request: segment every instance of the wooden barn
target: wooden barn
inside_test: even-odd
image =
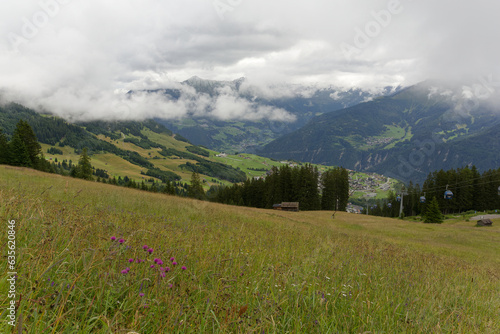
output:
[[[299,210],[299,202],[282,202],[281,205],[281,210],[286,211],[291,211],[298,212]]]

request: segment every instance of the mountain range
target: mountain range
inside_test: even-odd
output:
[[[376,91],[371,91],[359,89],[341,89],[337,87],[317,87],[313,85],[296,85],[288,84],[276,85],[264,88],[248,83],[245,78],[229,81],[204,80],[198,77],[193,77],[180,83],[180,88],[174,89],[163,89],[148,91],[152,93],[161,93],[174,101],[183,98],[184,90],[191,88],[195,90],[196,94],[215,100],[222,97],[229,97],[256,109],[286,111],[289,116],[251,120],[240,119],[230,120],[214,117],[197,116],[195,110],[187,118],[176,120],[165,120],[157,119],[157,121],[177,133],[187,138],[196,145],[203,145],[216,151],[233,153],[238,152],[254,153],[271,141],[298,129],[305,125],[313,117],[327,113],[332,113],[374,98],[399,91],[402,87],[389,87]]]
[[[422,182],[432,171],[474,165],[481,171],[498,168],[500,164],[500,134],[498,130],[500,112],[493,88],[461,85],[451,86],[436,82],[428,81],[409,87],[386,88],[375,93],[356,89],[343,91],[332,88],[322,88],[293,85],[271,87],[269,92],[260,92],[258,87],[247,84],[244,78],[232,81],[213,81],[193,77],[174,89],[155,90],[171,99],[182,99],[187,88],[196,95],[216,99],[222,96],[234,96],[255,108],[274,108],[282,110],[295,120],[227,120],[193,115],[182,120],[160,120],[103,122],[99,121],[73,124],[49,115],[41,115],[20,105],[12,104],[0,106],[0,126],[6,134],[11,134],[17,120],[23,118],[31,124],[45,149],[55,146],[60,147],[68,159],[77,159],[78,150],[86,146],[94,155],[99,168],[121,166],[110,171],[118,175],[126,170],[130,177],[140,178],[149,170],[158,169],[175,173],[168,176],[173,179],[188,179],[191,171],[195,170],[217,182],[239,182],[256,170],[268,170],[264,157],[244,173],[232,167],[233,160],[217,160],[216,152],[243,153],[257,152],[261,156],[273,159],[266,162],[291,160],[331,166],[340,166],[357,171],[376,173],[404,181]]]
[[[481,170],[497,168],[500,164],[500,135],[498,127],[500,123],[500,111],[491,94],[474,95],[474,90],[465,86],[448,87],[438,83],[428,81],[409,87],[389,96],[382,97],[335,112],[326,113],[312,118],[305,126],[281,137],[266,145],[258,152],[262,155],[279,159],[286,158],[330,165],[337,165],[356,170],[374,172],[404,180],[422,181],[431,171],[474,165]]]

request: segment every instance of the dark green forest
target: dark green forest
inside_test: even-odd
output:
[[[456,169],[441,170],[430,173],[422,186],[410,182],[408,186],[403,190],[395,194],[390,194],[389,199],[384,201],[379,201],[375,204],[371,204],[369,210],[369,214],[381,216],[396,217],[399,215],[400,203],[397,198],[402,191],[408,194],[403,196],[403,212],[404,216],[412,216],[425,215],[427,207],[431,199],[435,197],[440,210],[444,214],[456,214],[471,211],[477,211],[500,210],[500,168],[495,170],[491,169],[480,174],[475,166]],[[450,190],[453,194],[453,199],[446,199],[444,195],[446,190]],[[425,198],[425,202],[421,199]]]
[[[318,169],[309,164],[297,167],[282,166],[278,168],[274,166],[265,179],[259,178],[247,180],[241,184],[235,184],[229,187],[221,186],[212,186],[206,195],[210,200],[221,203],[269,209],[275,204],[283,202],[300,202],[300,210],[335,210],[346,211],[349,195],[349,183],[347,170],[343,168],[332,169],[320,175]]]

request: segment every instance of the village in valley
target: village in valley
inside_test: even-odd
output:
[[[350,197],[353,202],[359,202],[360,198],[364,201],[386,198],[389,192],[394,190],[395,187],[400,181],[379,174],[359,172],[353,170],[349,170],[349,181]],[[280,161],[273,160],[250,154],[237,154],[233,155],[225,153],[219,153],[214,156],[234,167],[238,167],[247,173],[248,177],[255,179],[264,179],[272,173],[272,167],[276,167],[286,165],[290,167],[298,167],[300,163],[293,161],[284,160]],[[349,203],[346,211],[353,213],[361,213],[363,208],[362,206]],[[320,174],[333,167],[321,165],[317,165]]]

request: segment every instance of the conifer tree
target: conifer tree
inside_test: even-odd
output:
[[[332,170],[327,170],[322,176],[322,184],[323,188],[321,200],[321,210],[333,210],[336,208],[335,204],[335,172]]]
[[[8,163],[9,155],[9,151],[8,142],[6,137],[0,128],[0,164],[6,164]]]
[[[188,188],[188,197],[193,198],[200,199],[200,200],[205,198],[205,193],[202,186],[199,174],[195,172],[193,172],[191,176],[191,183]]]
[[[41,151],[41,147],[34,132],[29,124],[25,120],[20,120],[17,124],[13,135],[17,134],[25,145],[29,158],[31,162],[31,166],[35,167],[38,166],[38,162]]]
[[[433,197],[431,201],[427,205],[427,206],[424,217],[424,223],[441,223],[443,222],[443,218],[436,197]]]
[[[9,155],[7,159],[7,164],[15,166],[32,167],[32,163],[27,149],[18,133],[15,133],[12,138],[8,145],[8,151]]]
[[[79,179],[80,178],[88,180],[92,180],[93,179],[92,172],[93,171],[92,166],[90,162],[90,158],[87,153],[87,148],[83,148],[77,167],[76,175]]]

